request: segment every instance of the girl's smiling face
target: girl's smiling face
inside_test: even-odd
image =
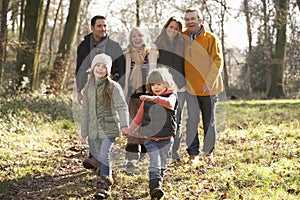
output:
[[[97,63],[94,68],[93,73],[96,79],[98,79],[102,77],[106,77],[108,73],[107,70],[106,65],[102,63]]]
[[[151,85],[151,90],[154,95],[159,96],[165,92],[168,88],[167,87],[164,83],[154,83],[152,84]]]

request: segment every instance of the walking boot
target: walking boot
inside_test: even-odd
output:
[[[107,199],[111,194],[111,188],[113,184],[113,179],[111,177],[105,176],[107,177],[101,177],[99,182],[96,184],[98,184],[98,188],[95,194],[94,195],[95,198],[98,199]]]
[[[99,163],[97,159],[93,157],[90,157],[86,158],[83,162],[83,164],[84,168],[89,169],[93,169],[97,170],[99,167]]]
[[[161,183],[162,185],[161,179],[153,179],[155,180],[150,180],[149,184],[150,192],[151,200],[155,200],[156,199],[158,200],[162,198],[164,194],[163,190],[161,188]]]

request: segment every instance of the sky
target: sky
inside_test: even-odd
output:
[[[243,18],[239,18],[235,19],[231,17],[229,21],[225,23],[225,34],[227,34],[227,39],[226,39],[228,44],[244,49],[248,46],[247,32],[245,19]],[[240,7],[240,1],[234,0],[229,0],[227,3],[230,7],[236,9],[234,10],[238,10]]]
[[[241,49],[245,49],[248,45],[246,27],[244,18],[234,19],[233,17],[229,17],[229,20],[225,23],[225,27],[224,28],[226,37],[225,38],[225,42],[227,47],[237,47]],[[89,8],[89,12],[90,16],[91,17],[97,14],[100,14],[106,16],[107,12],[107,1],[101,1],[101,5],[100,6],[100,1],[93,0]],[[235,10],[239,10],[241,0],[227,0],[227,5]],[[233,12],[232,10],[229,12]]]

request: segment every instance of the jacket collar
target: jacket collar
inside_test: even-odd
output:
[[[163,95],[170,94],[174,93],[174,90],[172,89],[167,89],[164,93],[160,94]]]
[[[200,29],[197,31],[201,30],[199,34],[200,35],[205,35],[206,33],[206,32],[205,28],[203,24],[201,24]],[[184,32],[184,34],[190,36],[192,34],[187,28]]]

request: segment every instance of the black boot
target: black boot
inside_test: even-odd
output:
[[[158,200],[162,198],[164,194],[163,190],[161,188],[161,183],[162,185],[161,179],[153,179],[155,180],[150,180],[149,184],[150,192],[151,199],[156,199]]]
[[[111,195],[110,190],[111,192],[111,188],[113,184],[113,179],[111,177],[105,176],[107,177],[101,177],[99,182],[98,183],[98,188],[94,196],[97,199],[106,199]]]

